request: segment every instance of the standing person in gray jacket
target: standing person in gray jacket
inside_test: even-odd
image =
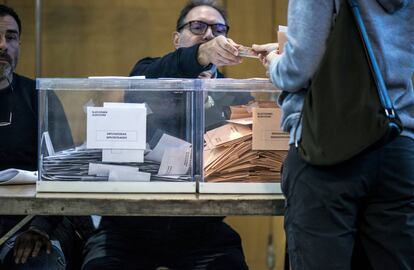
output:
[[[302,160],[293,144],[284,165],[282,187],[286,200],[285,226],[291,263],[294,270],[301,269],[414,269],[414,94],[412,80],[414,69],[414,0],[364,0],[359,2],[363,19],[390,96],[405,128],[401,135],[389,143],[363,153],[345,162],[331,166],[313,166]],[[301,126],[298,122],[303,103],[305,91],[318,68],[327,46],[327,40],[340,8],[341,0],[290,0],[288,10],[288,39],[282,54],[277,53],[275,44],[253,45],[253,49],[262,53],[262,61],[267,68],[271,80],[276,86],[284,91],[279,100],[283,110],[282,123],[283,129],[291,134],[291,144],[301,136]]]

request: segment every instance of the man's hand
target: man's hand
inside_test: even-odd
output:
[[[219,66],[240,64],[242,62],[242,58],[238,54],[238,45],[232,40],[223,36],[219,36],[211,40],[200,45],[197,59],[200,65],[205,66],[209,65],[210,63]]]
[[[31,257],[36,257],[39,255],[40,251],[44,249],[49,255],[51,251],[51,243],[49,237],[46,233],[41,231],[34,228],[30,228],[30,229],[24,232],[16,238],[14,246],[14,252],[13,252],[15,259],[16,264],[22,263],[23,265],[31,255]]]

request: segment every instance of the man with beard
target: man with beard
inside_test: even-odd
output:
[[[0,170],[5,170],[11,168],[33,171],[37,171],[37,126],[38,122],[37,115],[37,102],[35,81],[14,73],[17,65],[20,49],[21,22],[15,11],[7,6],[0,4]],[[34,218],[30,225],[24,233],[19,232],[8,240],[4,245],[0,246],[0,269],[65,269],[69,255],[75,242],[76,236],[73,223],[74,219],[65,218],[43,217],[39,216]],[[70,130],[62,107],[56,95],[51,93],[49,97],[49,110],[54,112],[49,120],[49,131],[56,150],[65,148],[73,145]],[[20,221],[22,216],[0,216],[0,234],[2,235],[8,231]],[[83,233],[93,226],[89,225],[86,217],[82,223]],[[57,241],[50,241],[50,239],[60,239],[61,243]]]

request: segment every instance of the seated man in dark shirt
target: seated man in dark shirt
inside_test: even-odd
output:
[[[86,243],[84,270],[99,269],[155,269],[161,266],[182,270],[204,269],[219,270],[239,270],[247,269],[239,235],[223,221],[223,217],[102,217],[101,230]],[[219,78],[224,77],[217,70],[217,66],[236,64],[241,62],[236,44],[226,37],[228,30],[227,19],[222,9],[209,1],[190,1],[181,12],[173,39],[176,50],[162,57],[156,58],[145,58],[138,62],[132,70],[131,75],[144,75],[148,78],[160,78],[164,77],[183,78]],[[169,92],[139,92],[126,93],[125,102],[147,102],[153,112],[148,118],[147,138],[151,138],[156,129],[161,129],[168,134],[185,139],[185,122],[183,118],[185,106],[185,93]],[[250,100],[250,95],[228,95],[226,100],[233,104],[245,104]],[[213,113],[211,117],[216,118],[217,122],[222,121],[222,108],[219,113]],[[221,104],[219,100],[215,104]]]
[[[38,166],[38,138],[37,134],[38,126],[36,84],[35,81],[14,73],[18,59],[20,47],[21,21],[14,10],[4,5],[0,5],[0,170],[13,168],[31,171],[36,171]],[[82,218],[78,217],[74,218],[48,217],[37,216],[32,221],[25,232],[20,231],[9,239],[6,243],[0,246],[0,269],[43,269],[70,269],[71,260],[73,252],[80,241],[75,232],[75,228],[86,238],[93,228],[89,217]],[[49,98],[49,111],[53,111],[49,120],[49,130],[51,139],[55,144],[55,149],[59,150],[73,146],[71,134],[61,103],[55,94],[51,92]],[[21,220],[22,216],[0,216],[0,236],[7,232]],[[51,243],[50,239],[60,241]]]

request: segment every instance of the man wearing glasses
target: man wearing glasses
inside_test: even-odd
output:
[[[223,221],[223,217],[103,217],[101,223],[101,230],[86,243],[86,256],[83,270],[132,269],[155,269],[162,266],[182,270],[207,270],[244,270],[248,268],[245,262],[239,235]],[[156,58],[145,58],[139,61],[132,70],[131,75],[144,75],[148,78],[223,78],[222,74],[217,71],[217,66],[240,64],[242,59],[238,55],[238,45],[226,37],[229,28],[225,14],[223,10],[210,1],[190,1],[182,10],[177,22],[176,30],[173,34],[173,43],[176,50],[162,57]],[[161,93],[162,98],[157,98],[158,93],[150,92],[136,92],[126,94],[125,102],[147,102],[153,112],[148,118],[147,137],[151,138],[156,129],[161,129],[168,134],[185,139],[183,114],[173,115],[185,107],[185,96],[181,93]],[[235,95],[226,97],[233,104],[245,104],[250,100],[250,96]],[[222,110],[217,110],[213,117],[221,121]],[[215,102],[215,108],[221,102],[218,98]]]
[[[241,63],[242,59],[238,54],[238,45],[226,36],[229,30],[227,19],[225,12],[210,1],[190,1],[182,10],[177,21],[176,30],[173,34],[173,44],[176,50],[162,57],[156,58],[144,58],[137,63],[131,72],[131,75],[144,75],[148,78],[170,77],[179,78],[210,78],[223,77],[217,71],[216,67],[227,65],[233,65]]]

